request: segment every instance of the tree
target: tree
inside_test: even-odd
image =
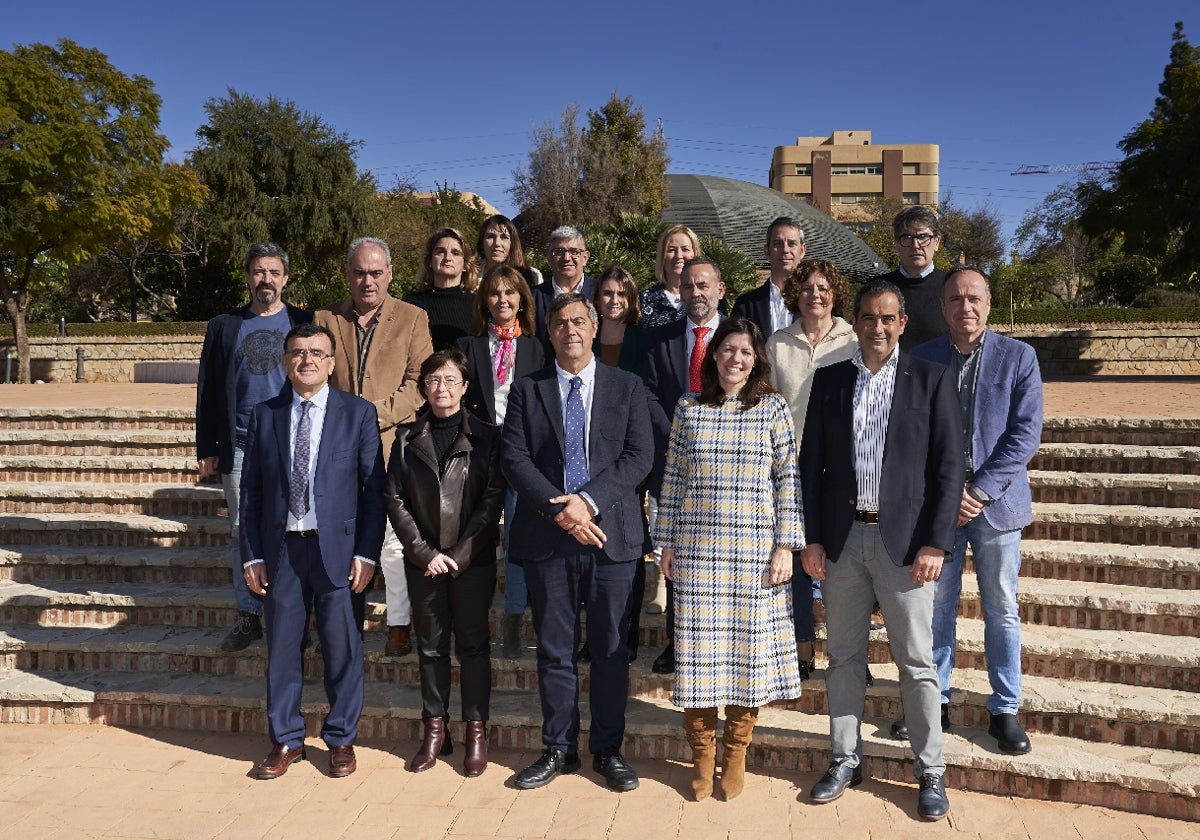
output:
[[[162,163],[168,140],[158,132],[160,99],[147,77],[127,76],[112,66],[104,54],[64,39],[55,47],[42,44],[15,47],[12,52],[0,52],[0,289],[16,340],[20,381],[29,382],[30,366],[26,317],[31,291],[50,260],[70,265],[90,258],[109,245],[125,240],[173,240],[172,217],[178,208],[203,201],[204,189],[186,167]]]
[[[967,264],[980,266],[990,270],[1004,255],[1003,224],[994,206],[986,202],[972,210],[962,209],[954,205],[950,196],[946,196],[940,204],[938,211],[939,223],[943,236],[943,250],[949,263],[957,263],[960,258]]]
[[[1124,137],[1118,147],[1126,154],[1108,185],[1086,185],[1080,196],[1083,208],[1079,223],[1085,235],[1116,242],[1125,254],[1144,256],[1161,265],[1162,271],[1180,285],[1200,286],[1200,220],[1196,211],[1200,204],[1200,71],[1200,48],[1192,46],[1185,37],[1182,21],[1175,24],[1168,64],[1151,115]]]
[[[372,175],[358,173],[356,155],[360,142],[332,129],[320,117],[300,110],[294,103],[270,96],[263,101],[230,89],[225,98],[209,100],[205,106],[209,121],[197,130],[199,144],[188,160],[212,193],[203,210],[202,231],[204,246],[199,270],[204,278],[202,297],[189,299],[184,306],[192,317],[205,317],[241,301],[245,295],[242,261],[246,248],[254,242],[272,240],[288,250],[291,265],[288,297],[298,302],[315,302],[343,290],[332,281],[342,275],[347,244],[366,229],[377,190]]]
[[[890,271],[899,267],[899,259],[893,239],[892,220],[905,206],[901,198],[879,195],[857,205],[866,218],[856,227],[856,234],[878,255],[882,258]]]
[[[666,140],[660,125],[647,136],[643,111],[630,97],[620,98],[614,93],[599,111],[588,111],[586,129],[578,124],[579,106],[569,105],[556,126],[548,122],[535,130],[527,167],[513,171],[514,185],[509,191],[521,209],[523,238],[529,250],[536,250],[553,228],[561,224],[587,225],[616,223],[622,212],[654,216],[662,209],[666,195],[665,174],[668,163]]]

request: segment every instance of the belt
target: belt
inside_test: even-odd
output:
[[[290,536],[295,536],[303,538],[315,537],[319,534],[317,529],[308,529],[306,530],[290,530],[286,532]]]
[[[855,521],[866,524],[878,524],[879,518],[878,512],[872,511],[856,510],[854,517]]]

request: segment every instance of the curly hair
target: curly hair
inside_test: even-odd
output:
[[[850,301],[850,287],[848,278],[831,262],[818,259],[806,259],[799,263],[788,278],[783,289],[783,300],[788,310],[794,314],[800,314],[801,290],[805,282],[815,275],[822,275],[828,283],[832,294],[831,313],[838,316],[844,313]]]

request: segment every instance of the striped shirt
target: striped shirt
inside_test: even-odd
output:
[[[897,346],[877,373],[872,374],[863,362],[861,349],[855,351],[852,361],[859,370],[853,400],[853,418],[854,464],[857,486],[857,510],[878,512],[884,447],[894,389],[899,350]]]

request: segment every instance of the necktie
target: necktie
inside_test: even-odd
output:
[[[289,511],[298,519],[309,511],[308,480],[310,453],[310,436],[311,426],[309,412],[313,402],[305,400],[301,404],[302,414],[296,431],[289,499]]]
[[[564,436],[566,461],[565,468],[565,493],[576,493],[589,479],[585,448],[585,416],[581,392],[582,381],[580,377],[572,377],[566,403]]]
[[[701,367],[706,348],[706,337],[711,329],[707,327],[695,327],[693,331],[695,335],[695,342],[692,349],[689,362],[689,390],[698,393],[701,389]]]

